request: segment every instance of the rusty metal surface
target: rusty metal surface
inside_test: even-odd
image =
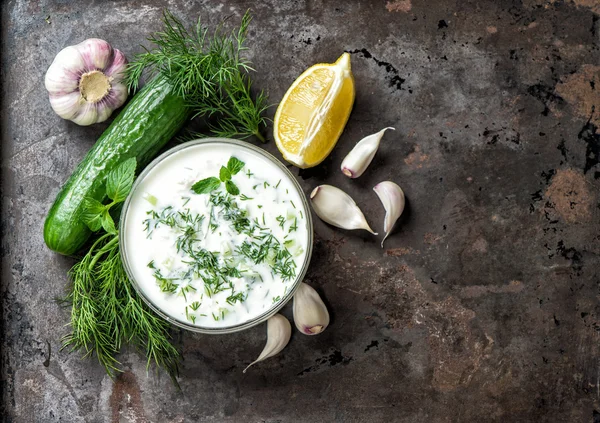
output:
[[[548,0],[496,1],[411,0],[326,2],[291,1],[239,2],[138,0],[126,1],[23,0],[2,2],[2,369],[3,419],[8,422],[508,422],[600,422],[600,235],[600,90],[600,4],[594,0]],[[149,32],[158,30],[164,5],[190,24],[201,14],[211,24],[252,7],[254,14],[248,53],[254,63],[256,87],[267,90],[272,102],[278,102],[295,77],[312,63],[333,61],[344,50],[351,52],[357,92],[354,111],[339,144],[323,165],[309,171],[295,171],[306,193],[319,183],[331,183],[351,193],[376,229],[381,229],[384,211],[371,189],[379,180],[392,179],[404,187],[409,203],[398,229],[381,250],[379,240],[367,234],[341,231],[315,220],[315,253],[307,279],[325,298],[332,314],[331,327],[321,336],[306,337],[295,332],[286,350],[242,375],[242,369],[259,354],[265,340],[265,326],[228,336],[177,335],[185,357],[179,393],[164,374],[146,374],[144,358],[130,350],[120,357],[126,372],[112,382],[96,362],[58,349],[69,314],[52,300],[65,292],[67,270],[73,262],[46,249],[42,239],[43,219],[59,188],[107,125],[83,128],[57,118],[48,105],[42,78],[54,55],[65,46],[93,36],[106,39],[131,57]],[[359,180],[347,180],[337,169],[343,157],[357,140],[386,126],[395,126],[397,131],[386,135],[371,168]],[[272,141],[264,147],[279,156]]]

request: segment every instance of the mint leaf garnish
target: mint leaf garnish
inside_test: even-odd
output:
[[[209,193],[216,189],[220,186],[221,182],[218,178],[214,177],[210,177],[199,181],[194,184],[191,188],[194,192],[198,194],[202,194]]]
[[[104,230],[108,233],[112,234],[116,234],[117,233],[113,219],[110,214],[108,210],[106,210],[102,213],[101,218],[101,225]]]
[[[227,164],[227,167],[231,174],[232,175],[236,175],[244,166],[246,164],[235,157],[231,156]]]
[[[231,180],[232,173],[231,173],[229,169],[223,166],[222,166],[219,173],[219,177],[221,181],[225,182]]]
[[[239,188],[231,181],[226,181],[225,184],[226,189],[229,194],[234,195],[238,195],[240,192]]]
[[[108,214],[107,207],[98,201],[90,197],[85,197],[83,205],[83,211],[81,215],[81,220],[89,227],[91,231],[95,232],[99,230],[102,226],[102,216],[105,210]]]
[[[120,164],[108,174],[106,184],[106,194],[114,203],[118,203],[124,201],[131,190],[134,181],[135,171],[137,163],[135,158],[130,158]]]

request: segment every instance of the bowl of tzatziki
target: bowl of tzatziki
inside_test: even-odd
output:
[[[121,256],[128,276],[140,296],[156,313],[177,326],[201,333],[230,333],[248,328],[267,320],[289,301],[305,275],[312,252],[313,230],[311,216],[306,197],[296,179],[282,163],[266,151],[244,142],[221,138],[206,138],[185,143],[169,150],[157,158],[141,172],[124,204],[120,225]]]

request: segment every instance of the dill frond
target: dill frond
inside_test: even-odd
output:
[[[221,24],[211,35],[199,18],[194,32],[190,32],[170,11],[164,11],[164,30],[153,35],[147,39],[156,46],[140,54],[128,65],[127,83],[130,90],[137,90],[141,76],[145,71],[150,77],[161,73],[174,88],[175,92],[184,99],[189,106],[194,117],[201,116],[215,119],[216,123],[210,124],[209,129],[213,136],[245,138],[256,135],[262,142],[266,141],[260,131],[266,126],[266,119],[263,115],[269,106],[264,92],[259,92],[254,99],[251,92],[251,81],[248,74],[252,69],[249,62],[243,55],[248,26],[251,21],[251,15],[246,11],[237,30],[226,34]],[[202,134],[194,134],[196,138]]]

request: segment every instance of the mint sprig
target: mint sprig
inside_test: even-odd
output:
[[[235,196],[240,194],[240,191],[236,184],[231,180],[233,175],[237,174],[245,165],[245,163],[233,156],[231,156],[226,166],[221,166],[219,173],[219,177],[210,177],[201,180],[192,185],[191,189],[197,194],[204,194],[209,193],[217,189],[221,186],[221,182],[225,184],[225,188],[228,193]]]
[[[196,182],[191,188],[196,194],[200,194],[209,193],[216,189],[220,186],[221,182],[218,178],[214,177],[210,177]]]
[[[131,190],[134,180],[137,163],[135,158],[130,158],[121,163],[114,169],[108,173],[106,180],[106,194],[111,201],[106,205],[91,197],[85,197],[82,210],[81,219],[94,233],[102,228],[106,232],[112,234],[116,234],[117,232],[114,220],[110,213],[110,209],[117,204],[122,203],[127,197]]]

